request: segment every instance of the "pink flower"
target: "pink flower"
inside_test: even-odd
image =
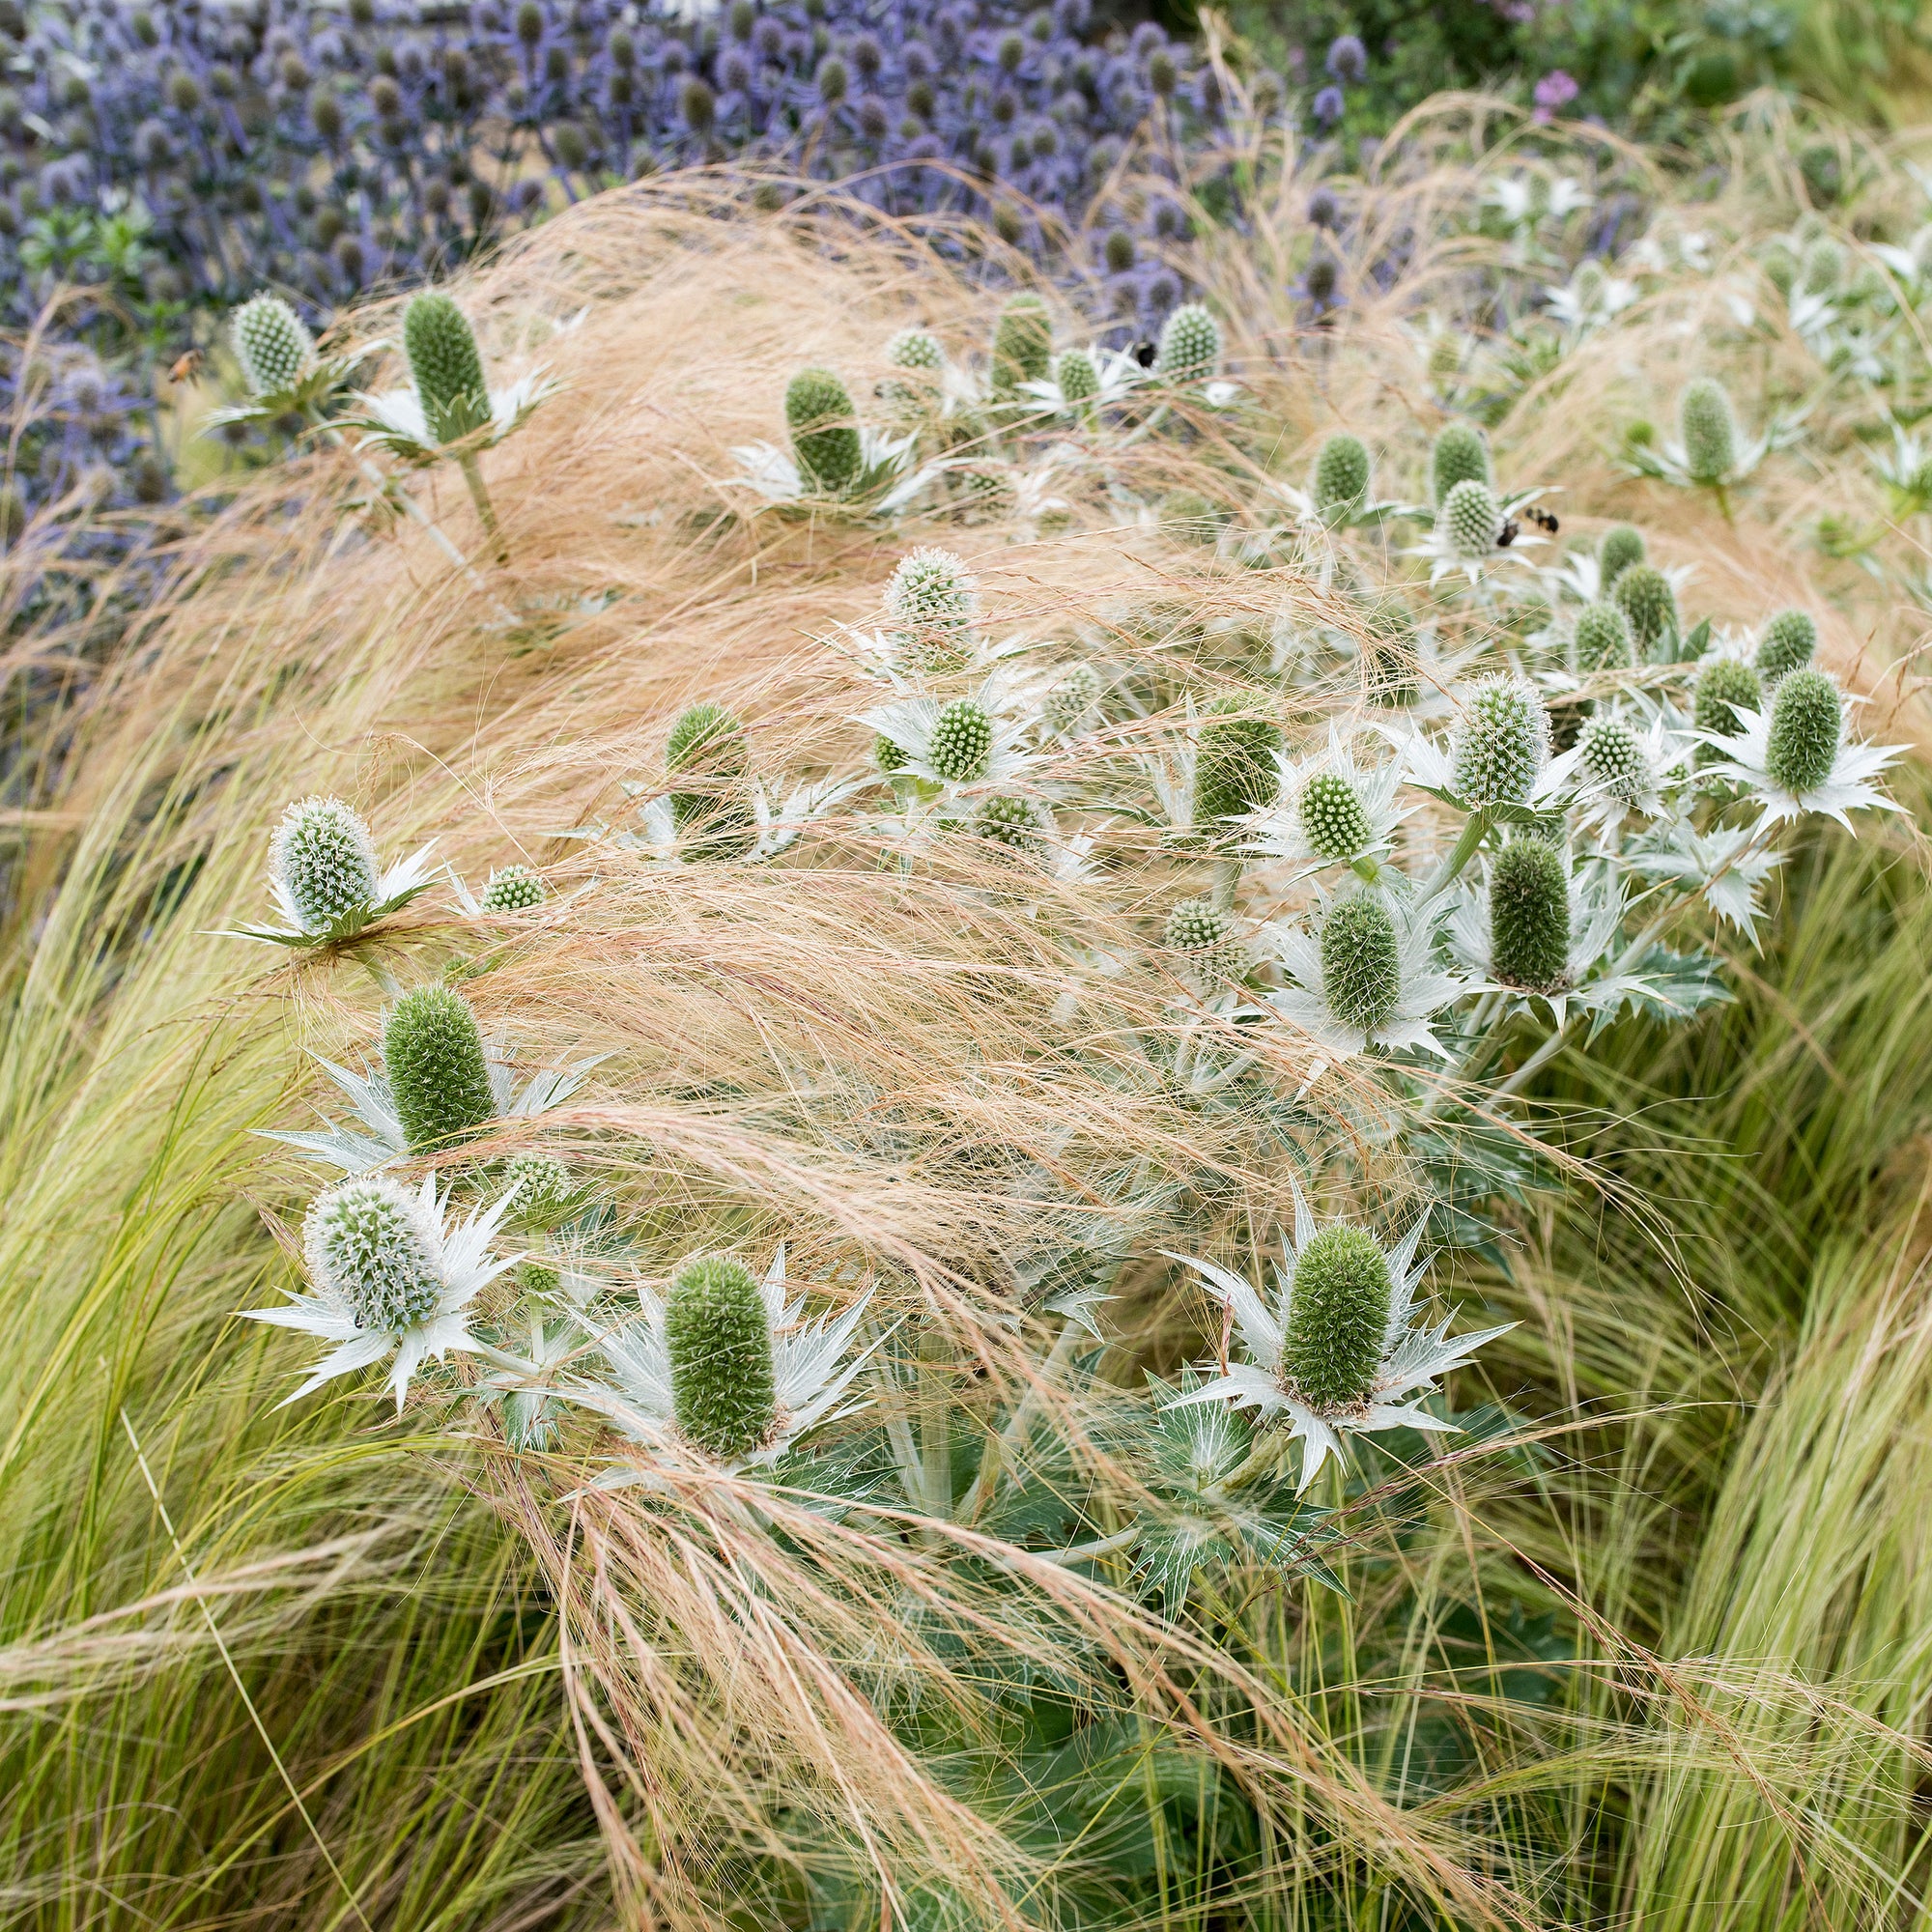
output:
[[[1552,120],[1555,111],[1567,105],[1576,99],[1579,91],[1578,83],[1563,70],[1554,70],[1545,75],[1537,82],[1533,92],[1535,106],[1534,119],[1541,124]]]

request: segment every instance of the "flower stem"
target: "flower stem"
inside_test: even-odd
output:
[[[1437,896],[1451,885],[1476,853],[1491,827],[1491,813],[1486,810],[1479,810],[1468,818],[1455,845],[1424,891],[1422,897],[1425,902]]]
[[[510,560],[507,546],[502,540],[497,521],[481,474],[480,465],[475,454],[471,452],[458,456],[458,462],[486,534],[493,544],[496,562],[505,564]]]

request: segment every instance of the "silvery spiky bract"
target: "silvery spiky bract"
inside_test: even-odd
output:
[[[1818,637],[1816,622],[1805,611],[1791,609],[1777,612],[1765,624],[1754,658],[1754,669],[1766,685],[1774,684],[1789,672],[1809,666],[1816,651]]]
[[[1641,532],[1631,525],[1616,525],[1603,534],[1598,551],[1601,583],[1606,592],[1625,568],[1647,561],[1646,544]]]
[[[384,1026],[384,1062],[390,1093],[411,1153],[441,1152],[477,1133],[497,1116],[497,1105],[480,1028],[469,1002],[447,986],[428,984],[404,993],[390,1009]]]
[[[292,392],[316,365],[316,348],[312,336],[289,303],[281,298],[263,291],[235,311],[231,326],[231,340],[248,390],[255,398]]]
[[[1451,487],[1438,511],[1438,524],[1450,548],[1460,556],[1469,559],[1483,558],[1494,551],[1502,524],[1501,508],[1493,491],[1484,482],[1466,478]]]
[[[530,910],[541,904],[546,896],[543,879],[529,867],[514,864],[494,871],[480,898],[481,909],[488,914]]]
[[[1394,804],[1403,770],[1399,760],[1387,759],[1366,767],[1356,760],[1353,745],[1337,724],[1331,724],[1326,746],[1300,761],[1283,755],[1278,761],[1282,781],[1279,802],[1250,823],[1251,834],[1240,849],[1252,855],[1301,862],[1307,870],[1349,864],[1374,876],[1376,859],[1388,851],[1392,832],[1405,814]]]
[[[938,672],[956,671],[964,667],[971,655],[973,626],[978,604],[977,582],[956,554],[934,546],[915,550],[900,560],[887,585],[885,604],[902,652],[914,668]]]
[[[1310,493],[1319,511],[1328,515],[1356,510],[1368,501],[1372,479],[1372,468],[1368,449],[1361,440],[1346,432],[1330,436],[1319,451],[1312,477]]]
[[[375,923],[407,905],[428,888],[434,878],[427,863],[434,839],[387,868],[381,867],[366,824],[342,800],[314,796],[290,806],[270,838],[270,891],[288,924],[284,928],[240,927],[237,935],[293,947],[339,944],[355,938]]]
[[[1523,679],[1501,673],[1478,681],[1467,694],[1452,733],[1450,758],[1455,793],[1472,808],[1523,804],[1530,798],[1549,753],[1548,717],[1537,689]]]
[[[1189,1256],[1169,1257],[1195,1270],[1229,1308],[1244,1357],[1172,1402],[1174,1407],[1224,1401],[1258,1409],[1264,1420],[1284,1416],[1302,1446],[1301,1486],[1307,1488],[1331,1454],[1340,1455],[1345,1435],[1401,1427],[1450,1434],[1456,1428],[1419,1406],[1441,1378],[1515,1324],[1505,1324],[1451,1339],[1446,1319],[1433,1328],[1417,1324],[1417,1288],[1428,1263],[1417,1258],[1422,1220],[1392,1249],[1384,1249],[1369,1232],[1339,1224],[1321,1230],[1295,1185],[1294,1228],[1286,1264],[1277,1265],[1272,1298],[1229,1269]],[[1382,1317],[1379,1334],[1370,1335],[1376,1315]]]
[[[1737,427],[1730,399],[1722,384],[1713,378],[1699,378],[1687,384],[1679,400],[1679,429],[1689,473],[1696,481],[1715,483],[1728,478],[1737,462]]]
[[[814,366],[800,370],[791,379],[785,393],[784,410],[794,456],[800,475],[810,489],[825,497],[839,497],[857,481],[865,461],[857,412],[844,383],[831,370]]]
[[[1222,327],[1209,309],[1199,303],[1184,303],[1172,311],[1161,328],[1154,366],[1159,376],[1172,383],[1189,383],[1208,379],[1219,373],[1224,351]]]
[[[1376,1047],[1446,1052],[1429,1025],[1430,1018],[1464,991],[1462,980],[1438,969],[1435,959],[1434,910],[1380,892],[1359,892],[1330,902],[1314,929],[1272,927],[1264,932],[1292,983],[1267,994],[1268,1006],[1333,1056],[1344,1060]]]
[[[673,1277],[665,1297],[665,1332],[674,1420],[687,1442],[721,1461],[741,1458],[765,1445],[779,1422],[771,1318],[755,1278],[741,1263],[715,1255],[687,1262]]]
[[[1597,602],[1586,605],[1577,616],[1573,630],[1576,668],[1581,673],[1630,668],[1635,663],[1635,651],[1630,624],[1623,611],[1613,603]]]
[[[1468,481],[1490,486],[1493,481],[1488,443],[1481,430],[1464,422],[1451,422],[1438,434],[1431,454],[1431,497],[1439,508],[1445,505],[1452,491],[1463,482]]]
[[[1613,603],[1624,613],[1636,645],[1646,653],[1652,652],[1679,623],[1676,597],[1669,581],[1662,571],[1646,563],[1634,563],[1622,570],[1610,591]]]
[[[317,1198],[305,1219],[303,1248],[312,1292],[288,1291],[290,1306],[244,1311],[252,1319],[307,1333],[336,1346],[286,1401],[293,1402],[336,1378],[396,1355],[389,1380],[400,1411],[411,1379],[424,1359],[474,1347],[464,1313],[479,1292],[513,1264],[510,1258],[492,1258],[488,1246],[509,1205],[506,1197],[450,1226],[431,1175],[413,1194],[385,1177],[367,1175],[347,1179]]]

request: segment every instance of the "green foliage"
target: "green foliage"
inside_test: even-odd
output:
[[[429,983],[403,994],[392,1006],[384,1024],[384,1066],[411,1153],[440,1152],[474,1135],[496,1118],[497,1109],[479,1026],[468,1000],[446,986]]]
[[[745,1456],[764,1444],[778,1418],[778,1407],[770,1321],[755,1278],[740,1264],[720,1256],[688,1261],[675,1274],[665,1298],[665,1331],[670,1370],[673,1409],[678,1428],[692,1444],[720,1460]]]
[[[1381,895],[1363,892],[1334,902],[1322,920],[1320,942],[1323,993],[1330,1012],[1342,1024],[1373,1037],[1393,1016],[1401,995],[1401,952],[1393,918]]]
[[[845,384],[831,370],[810,366],[793,375],[786,388],[784,408],[794,455],[802,479],[816,495],[839,497],[857,480],[865,461],[857,412]]]
[[[1489,884],[1492,967],[1497,980],[1532,991],[1550,991],[1561,985],[1567,974],[1571,932],[1568,867],[1559,849],[1539,838],[1525,837],[1513,839],[1492,860]]]
[[[1283,1380],[1318,1411],[1345,1408],[1365,1401],[1374,1387],[1390,1316],[1392,1285],[1387,1260],[1375,1238],[1360,1229],[1335,1226],[1315,1236],[1295,1258],[1282,1356]]]

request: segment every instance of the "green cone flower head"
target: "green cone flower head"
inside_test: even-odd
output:
[[[1160,526],[1171,536],[1181,542],[1214,545],[1230,521],[1227,510],[1197,491],[1181,489],[1168,493],[1159,503]]]
[[[1276,755],[1284,744],[1280,727],[1265,719],[1227,716],[1220,705],[1200,730],[1196,761],[1194,813],[1196,830],[1218,837],[1230,830],[1222,821],[1272,806],[1279,796],[1281,777]],[[1226,709],[1240,709],[1240,700],[1229,700]]]
[[[1662,571],[1645,563],[1631,565],[1619,574],[1611,592],[1611,600],[1624,613],[1635,643],[1647,654],[1654,650],[1679,622],[1675,592]]]
[[[1479,681],[1473,688],[1452,733],[1450,751],[1456,794],[1473,809],[1526,802],[1548,756],[1549,731],[1547,712],[1537,689],[1524,680],[1503,673]]]
[[[1479,559],[1493,554],[1503,522],[1499,501],[1487,483],[1465,478],[1452,486],[1441,505],[1437,520],[1455,554],[1467,559]]]
[[[1686,385],[1679,402],[1679,428],[1689,472],[1698,482],[1719,483],[1731,473],[1737,459],[1737,430],[1730,399],[1722,384],[1713,378],[1699,378]]]
[[[681,1433],[695,1447],[723,1460],[747,1455],[768,1441],[780,1420],[770,1319],[757,1282],[744,1265],[721,1256],[689,1261],[674,1276],[665,1300],[666,1339],[669,1362],[673,1416]]]
[[[1642,797],[1651,784],[1649,760],[1638,733],[1624,719],[1595,716],[1585,722],[1579,734],[1579,766],[1587,781],[1617,798],[1630,802]]]
[[[1776,613],[1766,624],[1755,654],[1754,668],[1767,686],[1775,683],[1790,671],[1809,666],[1815,652],[1818,635],[1815,620],[1804,611],[1790,609]]]
[[[1803,293],[1814,296],[1829,296],[1842,285],[1845,273],[1845,257],[1842,248],[1829,237],[1819,237],[1807,246],[1803,257],[1801,286]]]
[[[543,881],[535,871],[524,865],[512,865],[494,871],[478,903],[487,914],[532,910],[543,902],[545,892]]]
[[[889,775],[901,769],[907,761],[908,754],[902,747],[884,733],[875,734],[872,755],[875,766],[881,773]]]
[[[1079,664],[1070,668],[1047,693],[1041,708],[1042,720],[1048,729],[1058,733],[1071,732],[1087,718],[1099,698],[1101,686],[1099,675],[1090,664]]]
[[[1359,509],[1368,500],[1372,472],[1369,452],[1360,439],[1348,433],[1330,435],[1320,450],[1313,472],[1311,494],[1319,510],[1326,514]]]
[[[813,366],[798,371],[787,385],[784,406],[794,457],[803,481],[820,496],[841,496],[859,476],[864,460],[857,412],[844,383],[829,369]]]
[[[1842,742],[1843,707],[1838,688],[1830,676],[1812,668],[1792,670],[1778,683],[1773,696],[1765,766],[1769,778],[1783,790],[1801,796],[1823,786],[1832,774]]]
[[[1157,374],[1171,383],[1185,383],[1209,379],[1219,374],[1224,351],[1223,328],[1210,311],[1200,303],[1185,303],[1172,310],[1161,329],[1155,364]]]
[[[385,1019],[384,1042],[384,1070],[410,1152],[414,1155],[444,1150],[473,1135],[496,1118],[497,1108],[478,1022],[467,999],[441,984],[428,984],[401,995]]]
[[[1285,1386],[1317,1412],[1355,1407],[1367,1400],[1376,1384],[1392,1310],[1393,1285],[1387,1260],[1378,1242],[1364,1230],[1336,1226],[1317,1234],[1303,1248],[1294,1265],[1280,1368]]]
[[[1634,526],[1616,525],[1603,534],[1599,548],[1600,582],[1606,592],[1625,569],[1646,561],[1647,553],[1644,537]]]
[[[245,384],[253,397],[277,394],[292,390],[315,366],[316,355],[314,340],[288,301],[264,291],[234,311],[230,336]]]
[[[1054,376],[1064,402],[1070,406],[1082,404],[1098,394],[1100,380],[1092,356],[1086,350],[1075,348],[1062,353],[1054,363]]]
[[[1364,850],[1373,841],[1373,831],[1365,806],[1350,780],[1333,771],[1314,774],[1303,787],[1296,808],[1301,833],[1314,856],[1331,864],[1349,861]]]
[[[940,672],[960,670],[970,656],[972,627],[977,608],[977,583],[958,557],[946,550],[928,546],[913,551],[899,561],[887,586],[884,604],[897,631],[898,641],[912,663],[920,668]]]
[[[352,1309],[358,1329],[398,1334],[436,1314],[445,1290],[439,1231],[430,1225],[418,1202],[390,1179],[372,1175],[351,1179],[318,1196],[303,1220],[303,1252],[308,1272],[319,1287],[334,1291]]]
[[[673,824],[679,836],[689,840],[693,858],[726,859],[740,856],[753,840],[753,810],[744,785],[751,766],[745,725],[735,713],[715,701],[701,700],[679,713],[667,737],[666,759],[668,772],[696,782],[670,790],[669,801]]]
[[[1562,854],[1555,845],[1533,836],[1513,838],[1496,857],[1490,875],[1491,962],[1495,979],[1510,985],[1540,992],[1555,991],[1567,977],[1571,914],[1568,870]]]
[[[505,1192],[513,1197],[515,1216],[526,1225],[539,1227],[551,1224],[568,1206],[574,1193],[570,1172],[561,1160],[540,1151],[528,1151],[514,1154],[504,1167]]]
[[[975,700],[961,698],[946,705],[935,719],[930,732],[928,761],[941,780],[956,784],[971,783],[985,776],[990,764],[993,742],[993,724],[986,710]]]
[[[367,826],[343,801],[331,797],[311,797],[291,806],[271,837],[270,868],[298,914],[304,932],[323,933],[355,907],[375,902],[380,866]]]
[[[404,314],[405,354],[426,423],[434,439],[444,442],[460,438],[488,420],[490,409],[486,380],[473,331],[462,311],[448,296],[427,291],[412,298]]]
[[[977,837],[1001,844],[1015,852],[1037,857],[1044,849],[1039,810],[1032,801],[1019,797],[995,797],[983,801],[976,811],[972,829]]]
[[[930,331],[921,327],[907,327],[896,332],[886,344],[885,360],[889,367],[904,371],[936,374],[943,369],[945,359],[942,345]]]
[[[1045,299],[1034,292],[1022,292],[1007,300],[996,323],[992,351],[991,385],[995,394],[1011,397],[1022,383],[1045,381],[1050,371],[1053,324]]]
[[[1392,914],[1378,894],[1360,893],[1334,902],[1323,919],[1320,941],[1323,995],[1332,1016],[1343,1025],[1372,1037],[1383,1030],[1400,1003],[1402,984],[1401,948]]]
[[[1635,663],[1635,652],[1629,622],[1621,609],[1613,603],[1595,602],[1587,605],[1578,614],[1574,627],[1576,668],[1579,673],[1629,668]]]
[[[1578,264],[1572,278],[1572,290],[1578,307],[1585,313],[1592,313],[1602,305],[1605,294],[1606,276],[1602,264],[1593,258],[1587,258]]]
[[[1167,950],[1183,955],[1182,966],[1186,974],[1203,980],[1221,980],[1237,976],[1246,965],[1246,949],[1235,935],[1233,918],[1206,897],[1190,897],[1175,902],[1166,919],[1163,939]]]
[[[1753,668],[1736,659],[1719,658],[1706,665],[1697,677],[1694,694],[1694,726],[1699,730],[1730,737],[1740,735],[1744,728],[1734,714],[1733,705],[1759,711],[1763,703],[1763,686]]]
[[[1471,481],[1490,486],[1493,481],[1488,443],[1481,430],[1471,424],[1455,420],[1444,427],[1437,437],[1432,453],[1431,473],[1433,501],[1443,506],[1451,491],[1461,482]]]

